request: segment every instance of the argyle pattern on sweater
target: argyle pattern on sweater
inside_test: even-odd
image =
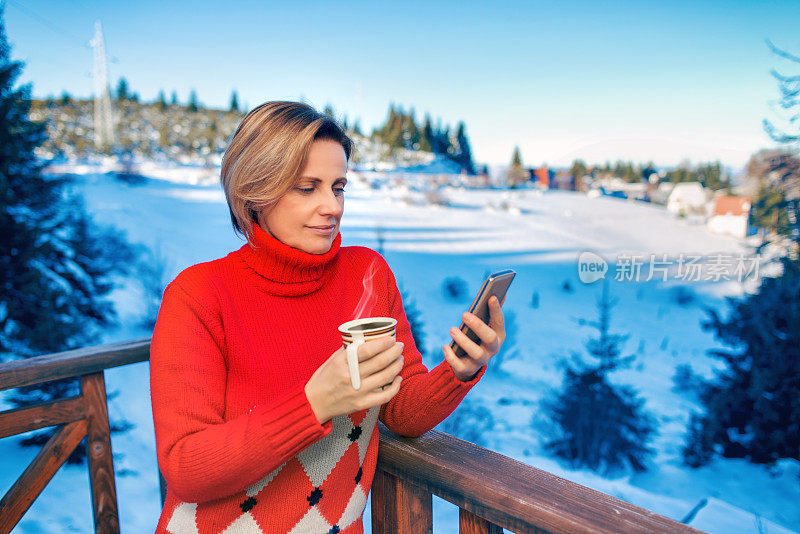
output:
[[[357,522],[362,516],[370,489],[365,482],[372,479],[373,472],[364,477],[364,467],[374,472],[374,461],[365,464],[371,440],[378,439],[377,423],[378,407],[369,410],[333,418],[331,433],[270,473],[260,481],[227,500],[238,503],[238,507],[228,505],[229,515],[213,515],[220,506],[215,502],[203,504],[181,503],[174,508],[166,528],[172,534],[202,534],[198,525],[204,525],[202,532],[212,534],[237,534],[271,532],[287,532],[291,534],[322,533],[338,533]],[[304,494],[309,508],[296,523],[291,509],[280,510],[283,496]],[[285,500],[283,505],[288,507],[289,500]]]

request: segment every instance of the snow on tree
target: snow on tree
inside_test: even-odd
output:
[[[683,459],[690,465],[703,465],[716,451],[727,457],[746,458],[757,463],[770,463],[782,458],[800,459],[800,332],[800,262],[787,257],[781,259],[782,275],[775,277],[764,277],[758,292],[739,300],[729,297],[730,315],[723,320],[715,310],[708,309],[711,318],[702,325],[704,329],[713,331],[716,337],[731,348],[710,350],[709,354],[724,361],[726,366],[715,378],[701,386],[701,399],[706,409],[705,414],[697,415],[690,428]]]
[[[15,88],[14,84],[22,70],[22,62],[12,61],[0,5],[0,278],[2,285],[0,296],[0,360],[10,360],[81,347],[96,341],[101,328],[111,324],[115,317],[112,303],[103,298],[114,288],[112,276],[134,261],[131,248],[111,229],[99,229],[85,212],[81,199],[69,194],[66,179],[48,177],[42,174],[43,165],[33,153],[45,138],[45,125],[30,121],[30,84]],[[18,407],[78,393],[77,380],[67,380],[16,389],[7,400]],[[27,443],[42,443],[43,433],[26,439]]]

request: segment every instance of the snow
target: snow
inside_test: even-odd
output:
[[[672,378],[678,365],[688,363],[697,374],[710,378],[721,365],[705,353],[721,345],[699,327],[707,305],[726,313],[725,297],[749,290],[736,280],[685,282],[671,278],[667,281],[615,281],[612,275],[621,255],[750,254],[745,241],[711,233],[704,225],[674,217],[662,207],[633,201],[561,191],[441,189],[445,203],[429,206],[422,192],[371,186],[374,181],[353,179],[348,187],[345,214],[342,223],[343,245],[381,246],[397,279],[421,312],[426,338],[425,364],[432,367],[442,360],[441,346],[449,342],[448,327],[460,325],[460,314],[469,303],[445,300],[440,286],[445,278],[457,275],[467,282],[470,294],[476,292],[487,273],[511,267],[518,272],[503,309],[513,313],[516,326],[515,357],[490,370],[469,395],[469,401],[489,409],[496,424],[484,438],[489,448],[538,468],[679,520],[706,499],[690,524],[713,533],[800,532],[800,466],[795,460],[783,460],[771,468],[722,457],[697,470],[683,466],[680,453],[689,416],[702,409],[695,398],[674,389]],[[613,374],[614,381],[635,386],[658,421],[660,431],[651,445],[658,451],[648,472],[603,477],[588,470],[573,469],[544,453],[542,445],[549,426],[538,404],[562,384],[560,361],[574,352],[583,353],[583,345],[592,332],[579,319],[594,319],[601,286],[578,281],[577,257],[589,250],[608,260],[611,295],[619,300],[612,312],[612,333],[630,333],[623,354],[637,354],[633,367]],[[233,232],[224,196],[206,168],[195,166],[159,166],[154,163],[145,168],[149,179],[138,185],[125,184],[106,174],[107,167],[64,167],[58,170],[75,174],[75,190],[81,192],[95,221],[113,226],[166,259],[169,280],[189,265],[223,256],[243,243]],[[122,531],[153,532],[160,510],[147,363],[106,371],[107,389],[119,394],[109,402],[110,418],[130,420],[135,429],[112,437]],[[13,532],[87,532],[93,529],[86,467],[64,466]],[[122,326],[106,332],[103,343],[148,337],[149,333],[139,326],[146,307],[139,282],[126,278],[112,294]],[[0,484],[9,487],[37,451],[18,447],[14,438],[0,440]],[[458,513],[453,505],[434,499],[435,532],[454,532]],[[673,292],[676,287],[687,288],[694,299],[680,306]],[[538,293],[539,307],[530,306],[533,293]],[[567,280],[573,291],[562,289]]]

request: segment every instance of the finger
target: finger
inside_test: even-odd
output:
[[[358,348],[358,358],[359,362],[363,362],[388,349],[396,342],[392,337],[386,337],[375,340],[367,341]]]
[[[492,296],[489,300],[490,314],[490,320],[489,325],[503,341],[505,338],[505,334],[504,315],[501,306],[502,303],[498,301],[496,296]]]
[[[389,384],[403,369],[403,358],[398,358],[392,362],[392,364],[377,372],[369,376],[362,378],[362,386],[368,390],[379,388],[384,385]]]
[[[464,323],[477,334],[482,343],[489,347],[494,347],[498,340],[498,335],[496,331],[485,323],[475,315],[466,311],[462,316]]]
[[[397,360],[402,358],[402,352],[404,348],[404,344],[399,342],[388,349],[364,362],[359,363],[359,369],[362,379],[378,372],[389,366]]]
[[[447,362],[455,374],[465,374],[467,362],[458,357],[453,350],[449,345],[445,345],[443,348],[444,357]]]
[[[402,376],[397,375],[385,389],[378,389],[371,391],[365,395],[364,400],[368,406],[376,406],[384,404],[393,398],[399,392],[402,381]]]
[[[485,353],[484,349],[470,339],[460,330],[454,327],[450,329],[450,334],[454,340],[466,353],[469,358],[480,361]]]

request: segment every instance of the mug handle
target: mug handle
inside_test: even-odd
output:
[[[361,385],[357,351],[359,346],[365,342],[364,338],[360,336],[353,336],[353,340],[346,348],[347,360],[350,374],[351,384],[355,390],[359,390]]]

